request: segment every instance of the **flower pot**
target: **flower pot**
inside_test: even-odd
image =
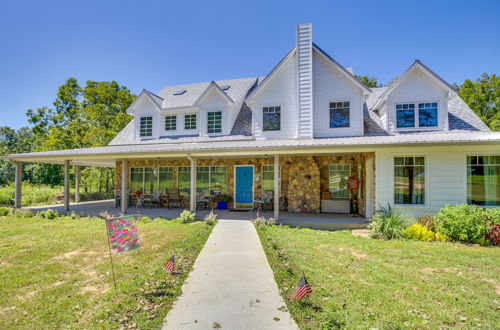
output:
[[[219,210],[223,210],[227,209],[227,202],[222,201],[218,201],[220,202],[217,202],[217,207]]]

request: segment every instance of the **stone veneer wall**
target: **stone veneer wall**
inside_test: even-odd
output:
[[[359,164],[362,172],[361,184],[362,192],[358,193],[359,212],[363,215],[365,211],[365,202],[366,188],[364,179],[366,175],[365,160],[374,157],[374,153],[361,153],[361,154],[330,156],[308,156],[280,157],[281,175],[281,196],[286,197],[288,206],[281,202],[280,209],[292,212],[304,212],[319,213],[321,205],[321,192],[328,191],[329,173],[329,164],[351,164],[351,175],[357,175]],[[234,165],[254,165],[254,199],[261,198],[262,165],[270,165],[274,164],[273,158],[246,158],[244,159],[201,159],[197,161],[197,166],[226,166],[227,194],[234,196]],[[129,160],[129,167],[154,166],[157,162],[159,166],[172,166],[174,173],[174,189],[177,185],[177,166],[190,166],[190,161],[186,160],[162,160],[158,161],[152,160]],[[121,161],[116,161],[116,193],[120,192],[121,172]],[[372,192],[373,199],[375,196],[375,188],[373,185]]]

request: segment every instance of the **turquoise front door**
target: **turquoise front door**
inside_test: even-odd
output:
[[[235,169],[235,206],[238,207],[253,207],[253,186],[254,170],[253,166],[236,166]]]

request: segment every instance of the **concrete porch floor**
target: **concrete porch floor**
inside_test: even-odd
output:
[[[366,228],[368,221],[360,216],[352,216],[348,214],[318,213],[296,213],[280,211],[280,218],[279,223],[296,227],[331,230],[350,229],[359,229]],[[92,215],[97,215],[105,211],[112,214],[119,214],[119,209],[115,207],[114,200],[105,200],[103,201],[97,201],[76,203],[70,204],[70,211]],[[128,207],[127,214],[152,217],[156,217],[171,218],[178,217],[183,210],[178,208],[142,208]],[[214,210],[220,219],[237,220],[250,220],[256,218],[256,211],[244,211]],[[26,207],[22,209],[30,209],[34,212],[49,209],[54,209],[64,213],[64,207],[61,203],[56,205]],[[273,217],[273,211],[261,211],[260,215],[268,218]],[[203,217],[208,214],[211,210],[200,210],[196,211],[199,217]]]

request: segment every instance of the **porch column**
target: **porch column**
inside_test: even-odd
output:
[[[196,212],[196,173],[197,163],[196,158],[192,157],[189,157],[189,158],[191,162],[190,183],[190,211],[192,212]]]
[[[128,204],[127,181],[128,175],[128,160],[126,159],[122,159],[121,162],[121,191],[120,195],[121,199],[120,203],[121,207],[121,213],[126,215]]]
[[[64,209],[65,211],[69,211],[70,197],[70,192],[69,185],[70,187],[69,172],[70,160],[65,160],[64,163]]]
[[[279,175],[280,171],[279,164],[279,155],[276,154],[274,157],[274,207],[273,205],[274,213],[274,220],[278,220],[279,216],[280,196],[280,179]]]
[[[14,203],[15,208],[21,208],[22,194],[22,167],[22,163],[21,161],[17,161],[16,163],[15,161],[15,205]]]
[[[80,180],[81,174],[80,167],[81,166],[77,165],[75,167],[75,203],[79,203],[80,201]]]

